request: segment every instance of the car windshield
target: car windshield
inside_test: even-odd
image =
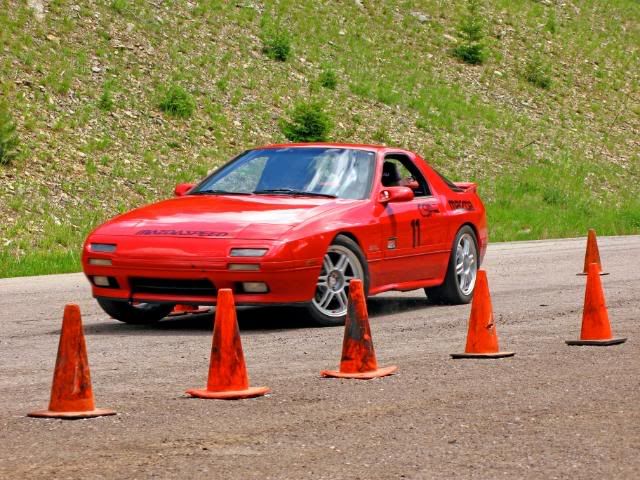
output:
[[[190,194],[252,194],[301,195],[322,196],[349,199],[363,199],[369,196],[375,164],[375,152],[344,148],[308,147],[286,148],[249,150],[200,183]]]

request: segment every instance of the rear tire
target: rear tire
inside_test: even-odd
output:
[[[152,324],[157,322],[166,317],[173,309],[175,305],[169,304],[142,303],[137,305],[132,305],[126,301],[121,301],[102,298],[97,298],[97,302],[105,312],[113,318],[122,322],[133,324]]]
[[[317,283],[314,297],[306,308],[312,320],[317,324],[323,326],[338,326],[344,324],[346,317],[348,297],[348,285],[351,279],[358,278],[362,280],[365,294],[368,292],[369,282],[368,266],[365,258],[357,243],[348,237],[340,234],[330,246],[323,258],[323,263]]]
[[[465,225],[458,232],[453,243],[446,275],[442,285],[424,289],[429,299],[436,303],[457,305],[470,303],[473,296],[478,265],[478,251],[476,235],[470,226]]]

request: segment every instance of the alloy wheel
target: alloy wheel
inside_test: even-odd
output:
[[[345,315],[347,311],[349,282],[354,278],[364,278],[364,272],[361,264],[355,253],[348,248],[341,245],[331,245],[324,257],[321,272],[316,285],[316,292],[313,301],[314,306],[323,314],[332,317],[340,317]]]
[[[473,238],[470,234],[466,233],[460,237],[456,250],[456,256],[455,271],[460,291],[465,295],[470,295],[473,291],[476,279],[477,269],[477,253],[475,243]]]

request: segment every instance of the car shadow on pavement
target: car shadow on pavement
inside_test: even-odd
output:
[[[437,306],[425,297],[424,298],[401,296],[386,296],[382,297],[372,297],[367,300],[367,305],[370,318],[371,317],[399,314],[416,310],[425,309],[431,307]]]
[[[168,317],[157,323],[145,325],[135,325],[123,323],[112,319],[106,318],[98,323],[85,324],[84,331],[86,335],[126,335],[130,334],[141,335],[169,335],[177,333],[181,335],[190,334],[196,335],[211,334],[213,325],[214,311],[204,313],[179,315]],[[308,318],[304,309],[291,307],[238,307],[237,314],[240,330],[251,332],[284,330],[306,328],[311,328],[315,326]]]
[[[106,318],[96,323],[85,324],[84,330],[86,335],[154,335],[158,336],[176,334],[174,333],[198,335],[211,333],[214,313],[210,312],[205,313],[180,315],[169,317],[155,324],[143,325],[133,325]],[[324,328],[312,322],[304,308],[281,306],[272,307],[239,307],[237,313],[240,330],[244,332],[270,332],[280,330],[287,330],[311,328]],[[398,314],[428,308],[434,305],[425,298],[384,296],[371,298],[367,302],[370,318]]]

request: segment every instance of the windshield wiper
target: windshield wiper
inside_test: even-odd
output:
[[[249,195],[252,193],[248,192],[236,192],[217,189],[209,189],[205,190],[201,190],[190,193],[189,195],[204,195],[209,194],[216,195]]]
[[[275,194],[296,195],[313,196],[331,198],[338,198],[334,195],[316,192],[311,192],[286,188],[275,188],[273,189],[269,189],[257,190],[252,193],[257,194]]]

